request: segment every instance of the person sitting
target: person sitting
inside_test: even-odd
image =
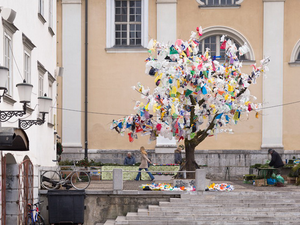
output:
[[[175,161],[174,159],[175,164],[179,164],[179,166],[182,162],[182,154],[181,156],[182,147],[180,146],[179,145],[175,151],[175,156],[174,154]]]
[[[124,165],[134,165],[136,163],[134,155],[133,157],[130,151],[129,153],[128,151],[127,155],[124,160]]]
[[[281,173],[281,169],[284,165],[282,160],[279,154],[273,149],[268,149],[268,153],[271,154],[271,160],[269,164],[269,166],[274,166],[272,167],[277,168],[277,174],[280,174]]]

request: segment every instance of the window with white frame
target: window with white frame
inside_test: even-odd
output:
[[[43,75],[40,71],[39,73],[38,86],[38,96],[40,97],[44,96],[44,73]]]
[[[37,63],[38,73],[38,96],[40,97],[44,96],[44,76],[47,71],[43,65],[38,61]]]
[[[199,7],[239,7],[240,5],[244,0],[195,0],[199,3]]]
[[[115,3],[115,46],[141,46],[141,0],[116,0]]]
[[[44,0],[38,0],[38,17],[43,24],[46,22],[44,8]],[[52,0],[50,0],[51,3]]]
[[[55,82],[55,78],[48,72],[48,97],[52,99],[54,99],[53,92],[53,83]],[[51,107],[49,111],[49,116],[48,121],[50,124],[54,124],[54,117],[53,108]]]
[[[106,30],[107,28],[106,37],[106,48],[113,48],[126,47],[127,49],[131,47],[146,47],[148,43],[148,0],[106,0],[107,4],[107,19]]]
[[[4,32],[4,66],[8,68],[9,69],[8,76],[8,80],[6,86],[8,95],[12,96],[13,86],[13,63],[12,46],[12,36],[6,32]]]
[[[38,7],[38,13],[43,16],[44,16],[44,0],[38,0],[38,5],[39,9]]]
[[[210,50],[210,54],[213,58],[215,56],[219,58],[220,59],[225,59],[225,49],[221,49],[221,45],[222,43],[220,41],[222,35],[213,35],[200,40],[199,47],[199,53],[203,55],[208,47]],[[237,48],[237,50],[240,46],[240,44],[232,38],[228,37],[227,38],[227,39],[231,39],[235,44]],[[247,56],[245,55],[243,55],[238,57],[241,60],[247,60]]]
[[[52,36],[53,34],[54,36],[53,25],[53,1],[51,0],[49,0],[49,22],[48,29]]]
[[[24,78],[27,83],[31,83],[31,61],[30,52],[26,50],[24,52]]]
[[[236,0],[202,0],[203,3],[208,6],[229,6],[234,5],[236,4]]]

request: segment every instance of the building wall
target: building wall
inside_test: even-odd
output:
[[[133,53],[127,52],[112,52],[106,49],[106,24],[107,14],[106,9],[108,1],[88,0],[88,112],[88,148],[90,153],[100,150],[136,150],[143,145],[148,149],[155,149],[156,143],[152,142],[148,145],[148,137],[139,136],[133,143],[129,143],[127,134],[123,137],[109,129],[111,121],[126,115],[134,113],[133,107],[136,100],[141,100],[140,95],[130,88],[139,82],[153,91],[154,85],[152,77],[145,75],[145,60],[148,56],[147,50]],[[266,105],[280,111],[280,106],[274,105],[272,97],[267,101],[263,95],[263,91],[266,86],[272,86],[274,81],[274,85],[282,91],[282,104],[299,101],[294,93],[297,89],[298,79],[296,75],[299,69],[296,62],[291,64],[291,54],[300,38],[300,30],[296,24],[298,20],[297,7],[300,3],[295,0],[286,1],[250,0],[241,1],[241,7],[217,8],[198,7],[197,1],[191,0],[188,5],[184,0],[176,1],[165,1],[176,5],[176,39],[188,39],[191,31],[195,30],[197,26],[202,26],[204,31],[214,27],[224,27],[234,31],[247,40],[253,51],[253,62],[244,62],[242,71],[249,74],[252,70],[251,64],[255,63],[259,65],[262,58],[267,56],[264,50],[264,38],[266,34],[263,29],[269,26],[265,21],[266,14],[264,9],[272,4],[276,4],[284,13],[282,30],[283,38],[282,60],[283,76],[283,83],[278,84],[279,80],[272,79],[272,72],[258,78],[257,84],[251,86],[251,93],[257,97],[257,102],[262,102]],[[274,136],[274,146],[270,143],[264,143],[263,136],[269,135],[273,130],[282,137],[283,150],[299,150],[299,132],[297,128],[299,121],[297,114],[299,104],[282,106],[282,116],[275,115],[276,125],[272,127],[272,118],[268,121],[263,129],[263,118],[270,118],[270,111],[261,111],[257,120],[254,113],[250,113],[248,117],[243,117],[237,126],[233,126],[234,134],[222,134],[208,138],[197,147],[198,150],[259,150],[263,147],[278,147]],[[148,1],[148,8],[148,40],[157,38],[160,23],[157,18],[157,3],[162,1]],[[84,120],[81,119],[81,143],[84,144]],[[270,55],[271,60],[270,68],[276,68],[277,63],[272,65],[272,56],[274,60],[277,55]],[[84,12],[82,8],[82,33],[84,33]],[[82,99],[81,107],[84,108],[84,92],[82,88]],[[82,66],[84,68],[84,56],[82,52]],[[84,8],[85,1],[81,1],[81,7]],[[270,90],[278,93],[278,89],[270,89]],[[83,82],[84,76],[83,70],[81,76]],[[84,40],[81,47],[84,48]],[[166,15],[171,12],[165,11]],[[275,37],[280,34],[274,33]],[[279,48],[275,44],[274,48]]]
[[[1,99],[0,110],[4,111],[9,110],[22,110],[22,105],[19,101],[19,96],[16,84],[23,82],[24,76],[24,47],[22,37],[23,33],[32,42],[35,47],[32,49],[30,57],[31,59],[30,65],[31,69],[31,83],[33,87],[31,95],[31,102],[26,114],[23,118],[17,117],[13,117],[6,122],[0,123],[0,127],[18,127],[18,119],[35,120],[39,117],[38,94],[38,79],[39,75],[38,62],[43,66],[45,71],[44,75],[43,90],[48,96],[52,98],[52,106],[49,115],[45,115],[45,122],[42,126],[34,125],[25,131],[29,140],[29,151],[22,152],[20,151],[2,151],[2,155],[10,154],[14,160],[17,168],[24,159],[30,159],[34,167],[34,173],[33,177],[34,183],[34,190],[33,197],[38,198],[39,178],[39,168],[42,166],[55,166],[56,164],[51,160],[56,159],[56,136],[55,132],[56,98],[56,35],[56,1],[53,1],[53,18],[52,32],[49,28],[49,1],[45,0],[44,11],[44,20],[39,18],[38,13],[38,1],[31,1],[31,2],[19,0],[14,1],[4,0],[0,0],[0,6],[13,9],[16,13],[16,17],[13,24],[18,30],[12,35],[12,51],[14,59],[12,59],[13,69],[13,85],[12,96]],[[4,66],[4,27],[1,17],[0,28],[0,64]],[[52,96],[50,96],[49,86],[52,82]],[[7,172],[6,176],[11,176]],[[15,200],[14,204],[17,204]]]

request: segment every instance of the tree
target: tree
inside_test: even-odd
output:
[[[221,49],[225,50],[225,61],[221,63],[215,59],[222,58],[219,56],[211,56],[208,48],[204,54],[199,53],[199,35],[201,35],[201,29],[197,28],[197,32],[192,32],[189,41],[177,40],[174,45],[162,44],[152,39],[148,45],[150,56],[146,60],[146,74],[153,76],[156,87],[151,94],[149,89],[139,83],[134,89],[140,93],[145,102],[138,101],[134,108],[137,113],[118,120],[113,120],[111,128],[115,130],[123,136],[127,129],[130,143],[136,138],[138,133],[145,135],[150,135],[150,140],[154,141],[159,134],[170,139],[175,138],[178,142],[182,140],[184,141],[186,153],[186,171],[194,171],[197,167],[195,160],[195,148],[204,140],[208,137],[219,133],[226,132],[232,133],[231,129],[227,128],[228,125],[237,123],[241,115],[255,110],[257,116],[261,107],[261,103],[254,103],[250,101],[250,95],[249,86],[256,83],[256,79],[267,69],[268,58],[261,60],[261,66],[257,68],[254,63],[251,74],[246,74],[241,71],[242,64],[239,60],[238,56],[245,54],[250,50],[246,44],[238,49],[232,40],[228,39],[224,36],[221,39]],[[194,174],[188,174],[189,178]]]

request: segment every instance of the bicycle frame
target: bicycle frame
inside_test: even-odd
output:
[[[29,203],[28,204],[27,206],[29,207],[28,218],[31,218],[31,221],[34,223],[38,221],[38,215],[40,215],[41,217],[38,205],[43,201],[39,201],[41,202],[38,202],[33,205]]]
[[[67,181],[71,179],[71,177],[74,173],[78,173],[78,169],[75,162],[73,162],[73,167],[71,173],[70,173],[64,178],[62,178],[62,171],[60,166],[59,169],[57,171],[61,177],[61,180],[59,182],[60,185],[63,185],[67,183]]]

